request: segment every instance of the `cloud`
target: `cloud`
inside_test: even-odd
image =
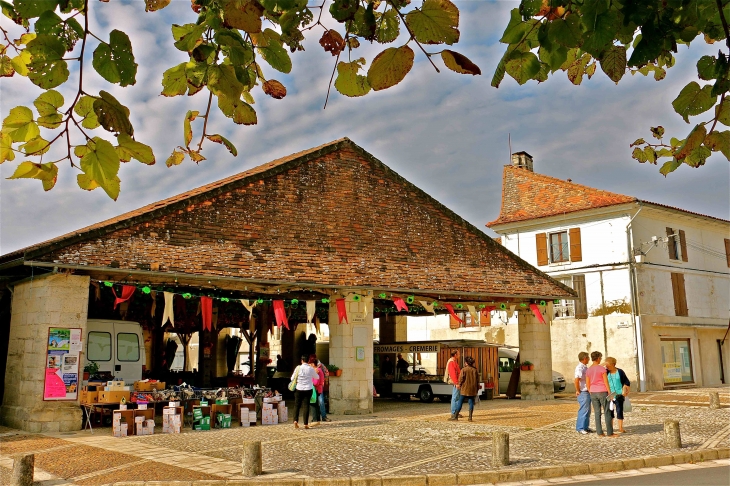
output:
[[[142,1],[125,1],[91,4],[91,26],[106,35],[111,27],[129,31],[139,67],[136,86],[124,89],[109,85],[90,70],[85,73],[85,89],[92,93],[106,88],[131,109],[136,138],[154,147],[158,163],[150,168],[134,161],[121,166],[122,189],[118,202],[111,201],[100,189],[88,193],[76,187],[76,170],[62,163],[56,188],[45,194],[37,180],[6,181],[14,169],[14,162],[0,166],[0,254],[62,234],[250,168],[276,158],[346,136],[479,228],[499,215],[502,166],[509,162],[508,135],[514,151],[525,150],[535,157],[535,171],[611,191],[729,219],[730,171],[728,163],[714,155],[701,170],[684,166],[665,179],[654,165],[641,165],[631,159],[629,145],[634,139],[649,135],[649,126],[664,125],[668,134],[685,135],[690,129],[672,110],[670,102],[695,73],[694,62],[709,47],[701,45],[679,51],[677,64],[660,84],[644,76],[626,77],[617,87],[600,71],[576,88],[561,71],[545,83],[520,86],[508,77],[498,90],[490,87],[491,75],[505,48],[497,42],[517,2],[460,2],[462,38],[455,48],[481,67],[483,76],[462,76],[444,69],[437,56],[433,57],[442,72],[438,74],[419,51],[412,73],[397,87],[360,98],[346,98],[332,89],[326,109],[322,109],[335,59],[318,45],[319,33],[313,31],[305,43],[306,52],[292,54],[293,68],[290,76],[265,68],[266,76],[285,83],[289,92],[284,100],[273,100],[256,89],[257,127],[237,127],[214,108],[208,131],[222,134],[238,146],[239,156],[234,159],[223,147],[212,143],[204,145],[205,162],[168,168],[163,163],[174,147],[182,143],[182,117],[187,109],[204,111],[207,98],[204,91],[193,97],[166,98],[160,95],[162,71],[187,59],[173,48],[169,24],[194,22],[195,16],[187,2],[173,2],[166,10],[144,14]],[[22,77],[0,80],[0,116],[5,117],[13,106],[30,103],[41,92]],[[369,60],[385,46],[364,44],[361,54]],[[73,85],[61,90],[67,100],[75,93]],[[193,123],[196,142],[202,125]]]

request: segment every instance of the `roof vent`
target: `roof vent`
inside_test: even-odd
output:
[[[513,167],[525,169],[533,172],[533,159],[531,155],[526,152],[522,151],[511,154],[511,162]]]

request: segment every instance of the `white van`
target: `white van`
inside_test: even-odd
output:
[[[84,367],[91,361],[97,363],[101,372],[111,372],[115,379],[122,380],[129,384],[142,379],[146,361],[144,342],[142,330],[142,326],[136,322],[99,319],[89,319],[87,323],[86,350],[84,357]]]
[[[517,364],[516,359],[517,361],[518,350],[506,348],[499,348],[498,352],[499,360],[499,389],[502,394],[506,393],[512,374],[513,369]],[[560,373],[552,369],[552,379],[554,387],[554,392],[557,393],[564,391],[566,387],[566,382],[564,376]]]

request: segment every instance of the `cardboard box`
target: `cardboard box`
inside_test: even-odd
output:
[[[257,416],[256,412],[249,412],[249,421],[252,423],[256,423],[257,421]]]
[[[180,407],[180,402],[178,401],[170,401],[168,406],[171,407]]]
[[[218,405],[226,405],[228,404],[228,400],[224,398],[220,399],[216,399],[215,404]]]
[[[81,390],[79,395],[79,399],[80,403],[98,403],[99,393],[98,391],[93,391]]]
[[[134,384],[134,391],[145,391],[164,390],[166,387],[166,383],[159,381],[154,382],[146,381],[136,381]]]
[[[120,403],[123,397],[127,403],[130,399],[130,391],[100,391],[98,397],[98,403]]]

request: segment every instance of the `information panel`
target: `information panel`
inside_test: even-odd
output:
[[[44,400],[77,400],[78,395],[79,381],[80,352],[82,348],[81,341],[81,328],[49,328],[47,351],[47,362],[44,386]]]

